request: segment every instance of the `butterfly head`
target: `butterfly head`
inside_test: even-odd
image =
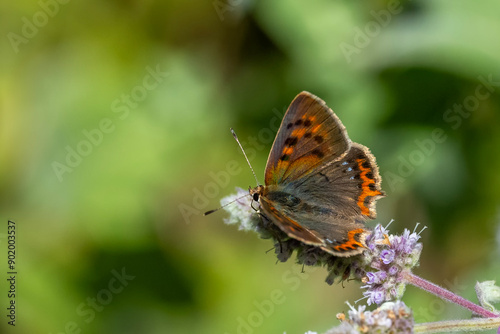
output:
[[[260,196],[264,194],[265,186],[261,185],[259,185],[253,188],[250,185],[249,189],[249,193],[254,201],[258,202],[260,198]]]

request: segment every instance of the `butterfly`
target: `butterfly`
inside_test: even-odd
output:
[[[343,124],[333,111],[321,99],[310,93],[304,91],[297,95],[288,108],[275,139],[269,155],[265,171],[265,183],[249,189],[252,199],[260,204],[260,214],[277,226],[290,237],[303,243],[317,247],[335,256],[348,257],[362,253],[366,249],[365,238],[370,232],[365,225],[365,220],[376,218],[376,200],[386,195],[381,189],[381,180],[375,158],[368,148],[350,140]]]

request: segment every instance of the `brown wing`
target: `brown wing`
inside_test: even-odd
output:
[[[265,197],[261,196],[259,202],[261,207],[261,211],[263,212],[267,219],[269,219],[276,225],[284,232],[288,235],[293,238],[311,245],[315,245],[319,246],[323,244],[323,240],[308,229],[302,226],[297,222],[289,218],[281,212],[282,210],[277,209],[272,202],[268,201]]]
[[[357,143],[353,143],[351,149],[341,160],[335,161],[299,179],[283,185],[275,185],[265,186],[260,198],[261,205],[264,213],[279,227],[291,237],[308,244],[315,245],[332,254],[339,256],[350,256],[361,253],[364,249],[364,238],[368,232],[364,224],[365,219],[376,217],[375,203],[377,199],[385,195],[380,188],[381,181],[374,158],[367,148]]]
[[[377,199],[384,197],[385,193],[381,189],[381,179],[375,159],[367,147],[357,143],[352,143],[352,147],[342,159],[330,163],[301,178],[285,185],[282,190],[296,195],[304,201],[326,208],[333,208],[341,217],[363,220],[376,218],[375,204]]]
[[[278,186],[271,186],[266,193],[260,197],[261,212],[277,226],[290,237],[307,244],[322,248],[325,251],[334,255],[345,257],[355,255],[361,253],[365,248],[364,240],[368,232],[362,222],[338,213],[332,208],[327,208],[318,206],[314,203],[308,203],[293,195],[280,190]]]
[[[265,173],[265,184],[284,184],[296,179],[329,162],[340,158],[349,150],[351,143],[348,137],[344,126],[330,108],[319,98],[308,92],[302,92],[296,96],[289,107],[283,119],[269,155]]]
[[[263,213],[291,237],[308,244],[317,246],[330,253],[339,256],[349,256],[361,253],[364,248],[364,239],[367,232],[363,221],[369,218],[376,218],[375,201],[384,195],[380,187],[381,180],[374,157],[365,146],[351,142],[342,123],[323,101],[308,92],[302,92],[292,102],[283,120],[269,156],[265,176],[265,186],[260,198]]]

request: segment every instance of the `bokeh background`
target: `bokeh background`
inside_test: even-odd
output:
[[[474,282],[499,278],[500,128],[500,2],[492,0],[474,2],[459,0],[417,1],[291,1],[277,0],[143,1],[69,1],[45,0],[1,3],[0,197],[2,258],[0,333],[303,333],[310,329],[321,333],[338,323],[334,315],[362,296],[357,282],[327,286],[325,269],[303,269],[292,261],[277,264],[270,241],[223,224],[223,210],[205,218],[200,213],[219,206],[219,199],[234,192],[235,187],[255,186],[255,181],[228,129],[235,128],[261,181],[277,121],[295,95],[305,89],[319,96],[338,114],[353,140],[369,146],[377,158],[387,196],[378,202],[378,222],[386,224],[393,218],[392,233],[414,228],[417,221],[428,227],[423,233],[424,251],[416,273],[475,301]],[[8,218],[17,222],[18,317],[16,328],[6,325],[6,238]],[[417,322],[470,317],[469,313],[409,286],[403,299],[414,309]]]

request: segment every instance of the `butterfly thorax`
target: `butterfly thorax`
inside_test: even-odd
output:
[[[301,201],[290,193],[283,191],[283,187],[278,185],[272,184],[270,185],[260,185],[253,188],[249,187],[249,192],[253,200],[262,203],[262,201],[266,202],[270,202],[274,205],[280,208],[283,206],[296,206]]]

